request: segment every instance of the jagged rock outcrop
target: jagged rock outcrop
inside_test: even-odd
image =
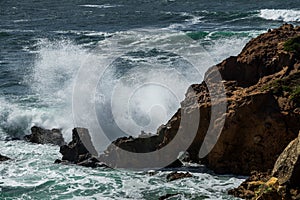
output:
[[[238,56],[233,56],[208,70],[203,83],[192,85],[187,91],[185,100],[181,103],[181,107],[167,123],[158,129],[157,135],[147,139],[135,138],[121,138],[108,148],[104,155],[105,158],[122,159],[120,148],[132,152],[152,152],[169,145],[178,133],[186,135],[186,139],[192,136],[189,127],[197,125],[196,135],[192,143],[187,150],[189,154],[191,161],[204,163],[211,169],[218,173],[225,173],[247,175],[254,170],[265,171],[272,169],[277,158],[291,140],[296,139],[300,124],[299,92],[300,78],[300,52],[286,47],[286,42],[296,37],[300,37],[300,27],[295,28],[291,25],[286,24],[277,29],[271,30],[250,41]],[[208,155],[203,158],[199,159],[199,151],[211,124],[212,129],[222,126],[222,131],[218,140]],[[222,92],[219,88],[220,82],[219,76],[220,74],[226,91],[226,98],[222,98],[212,103],[212,95],[217,96]],[[227,109],[225,113],[217,113],[217,117],[211,116],[212,108],[224,103]],[[221,121],[225,114],[226,119],[223,127]],[[194,119],[195,113],[199,113],[199,119]],[[207,143],[213,146],[213,139]],[[175,151],[186,151],[180,148]]]
[[[60,147],[60,153],[63,155],[62,160],[56,160],[55,163],[69,163],[87,167],[108,167],[103,163],[102,163],[98,160],[97,155],[98,154],[91,140],[91,137],[87,129],[83,128],[74,128],[72,132],[72,140],[68,145],[64,145]]]
[[[300,61],[299,52],[285,50],[285,42],[292,38],[300,36],[300,27],[295,28],[291,25],[284,25],[278,29],[273,30],[259,36],[249,42],[238,56],[229,58],[217,66],[225,82],[225,86],[227,91],[227,105],[226,121],[219,139],[213,149],[203,161],[210,168],[219,173],[228,173],[248,175],[253,170],[267,171],[268,169],[272,169],[277,158],[290,141],[297,137],[298,130],[300,129],[300,119],[299,104],[293,95],[296,95],[299,89],[300,79]],[[206,74],[208,82],[213,79],[215,73],[213,69]],[[197,136],[201,138],[201,134]],[[194,143],[195,147],[198,145]]]
[[[9,160],[11,159],[7,157],[0,154],[0,162]]]
[[[52,144],[61,146],[65,144],[65,142],[62,134],[60,129],[54,129],[50,130],[35,126],[34,125],[31,129],[31,133],[30,135],[26,135],[24,138],[26,141],[39,144]]]

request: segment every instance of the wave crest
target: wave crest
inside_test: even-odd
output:
[[[283,21],[286,22],[300,22],[300,10],[296,10],[280,9],[263,9],[259,11],[259,17],[269,20]]]

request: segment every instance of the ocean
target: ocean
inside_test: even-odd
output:
[[[237,55],[248,41],[269,29],[275,28],[284,23],[300,24],[300,2],[288,0],[257,1],[233,0],[222,1],[182,0],[117,0],[113,1],[103,0],[48,1],[30,0],[26,1],[0,0],[0,153],[12,158],[12,161],[0,163],[0,199],[156,199],[167,194],[179,194],[168,199],[236,199],[226,194],[228,190],[238,186],[246,177],[223,176],[217,175],[208,170],[192,171],[193,177],[170,182],[166,180],[167,171],[161,171],[154,175],[141,171],[105,169],[93,169],[76,166],[54,164],[54,160],[60,158],[59,146],[30,144],[18,139],[30,133],[30,128],[35,125],[50,129],[61,128],[66,141],[70,141],[73,127],[87,127],[91,132],[94,144],[100,154],[113,139],[126,135],[137,136],[142,132],[155,133],[159,126],[167,122],[180,106],[189,85],[202,82],[206,69],[232,55]],[[99,125],[105,134],[99,134]]]

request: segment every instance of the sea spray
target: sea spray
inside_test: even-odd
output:
[[[22,138],[23,134],[29,134],[31,126],[36,125],[48,128],[62,128],[66,140],[70,141],[72,128],[76,125],[73,120],[72,111],[72,96],[73,88],[79,68],[84,67],[88,70],[90,67],[102,68],[113,66],[103,65],[103,61],[108,54],[113,54],[116,49],[105,51],[105,47],[110,45],[111,39],[109,38],[99,42],[97,48],[90,49],[66,39],[49,40],[45,39],[40,40],[35,44],[36,48],[34,52],[36,56],[29,74],[24,77],[24,81],[31,87],[32,94],[27,97],[17,97],[17,101],[9,102],[2,97],[1,116],[2,120],[0,128],[5,135]],[[108,88],[116,87],[114,91],[130,90],[143,82],[156,82],[160,80],[168,81],[167,86],[183,81],[180,87],[176,88],[176,92],[167,90],[160,86],[147,86],[144,92],[138,88],[128,102],[117,96],[122,94],[115,92],[113,116],[108,114],[105,119],[116,117],[118,124],[125,132],[137,136],[142,131],[155,133],[158,126],[164,123],[174,114],[183,98],[189,84],[201,82],[203,77],[196,75],[189,70],[185,70],[184,80],[177,72],[179,68],[182,74],[188,63],[177,55],[160,52],[152,48],[147,48],[142,52],[133,52],[122,56],[127,65],[133,65],[129,73],[124,73],[124,67],[118,64],[119,71],[115,73],[107,73],[105,79],[108,83],[117,85],[98,86],[98,94],[106,93]],[[227,56],[237,54],[239,50],[249,39],[253,33],[246,33],[245,37],[230,36],[222,35],[216,40],[210,39],[215,37],[216,33],[211,33],[198,42],[203,46],[213,59],[202,59],[200,65],[202,73],[210,66],[218,62]],[[141,31],[120,32],[115,36],[127,44],[142,42],[141,46],[153,45],[163,39],[176,39],[176,33],[165,34],[151,30]],[[205,52],[191,52],[200,56]],[[124,114],[124,105],[129,106]],[[104,118],[103,113],[100,113],[99,117]],[[231,51],[223,51],[230,47]],[[144,40],[148,37],[152,40]]]

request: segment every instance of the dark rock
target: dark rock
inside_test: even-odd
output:
[[[159,197],[159,200],[164,200],[169,198],[172,197],[179,195],[179,193],[174,193],[176,194],[167,194],[163,196]]]
[[[56,164],[58,164],[62,163],[62,160],[58,159],[57,159],[53,162]]]
[[[177,172],[173,172],[167,175],[167,179],[168,181],[172,181],[184,178],[188,178],[193,177],[192,174],[188,173],[190,172],[183,173]]]
[[[83,128],[74,128],[73,130],[72,137],[72,141],[67,145],[61,146],[60,151],[60,152],[63,156],[61,161],[67,161],[71,163],[76,164],[83,166],[90,167],[97,167],[99,162],[100,161],[96,158],[97,156],[97,152],[94,147],[89,133],[87,129]]]
[[[81,166],[94,168],[98,167],[109,168],[105,163],[101,162],[99,162],[99,161],[96,157],[93,157],[89,158],[81,162],[80,162],[76,164]]]
[[[7,157],[0,154],[0,162],[9,160],[11,159]]]
[[[18,137],[17,137],[7,137],[6,136],[5,141],[17,141],[22,139]]]
[[[159,172],[154,170],[150,170],[146,173],[150,176],[153,176],[157,174]]]
[[[65,144],[65,142],[62,134],[60,129],[51,129],[53,130],[44,129],[40,127],[35,126],[31,128],[31,133],[30,135],[26,135],[24,138],[26,141],[39,144],[52,144],[61,146]]]
[[[167,168],[179,168],[183,166],[183,164],[180,160],[176,159],[176,160],[167,166],[163,168],[169,169]]]

